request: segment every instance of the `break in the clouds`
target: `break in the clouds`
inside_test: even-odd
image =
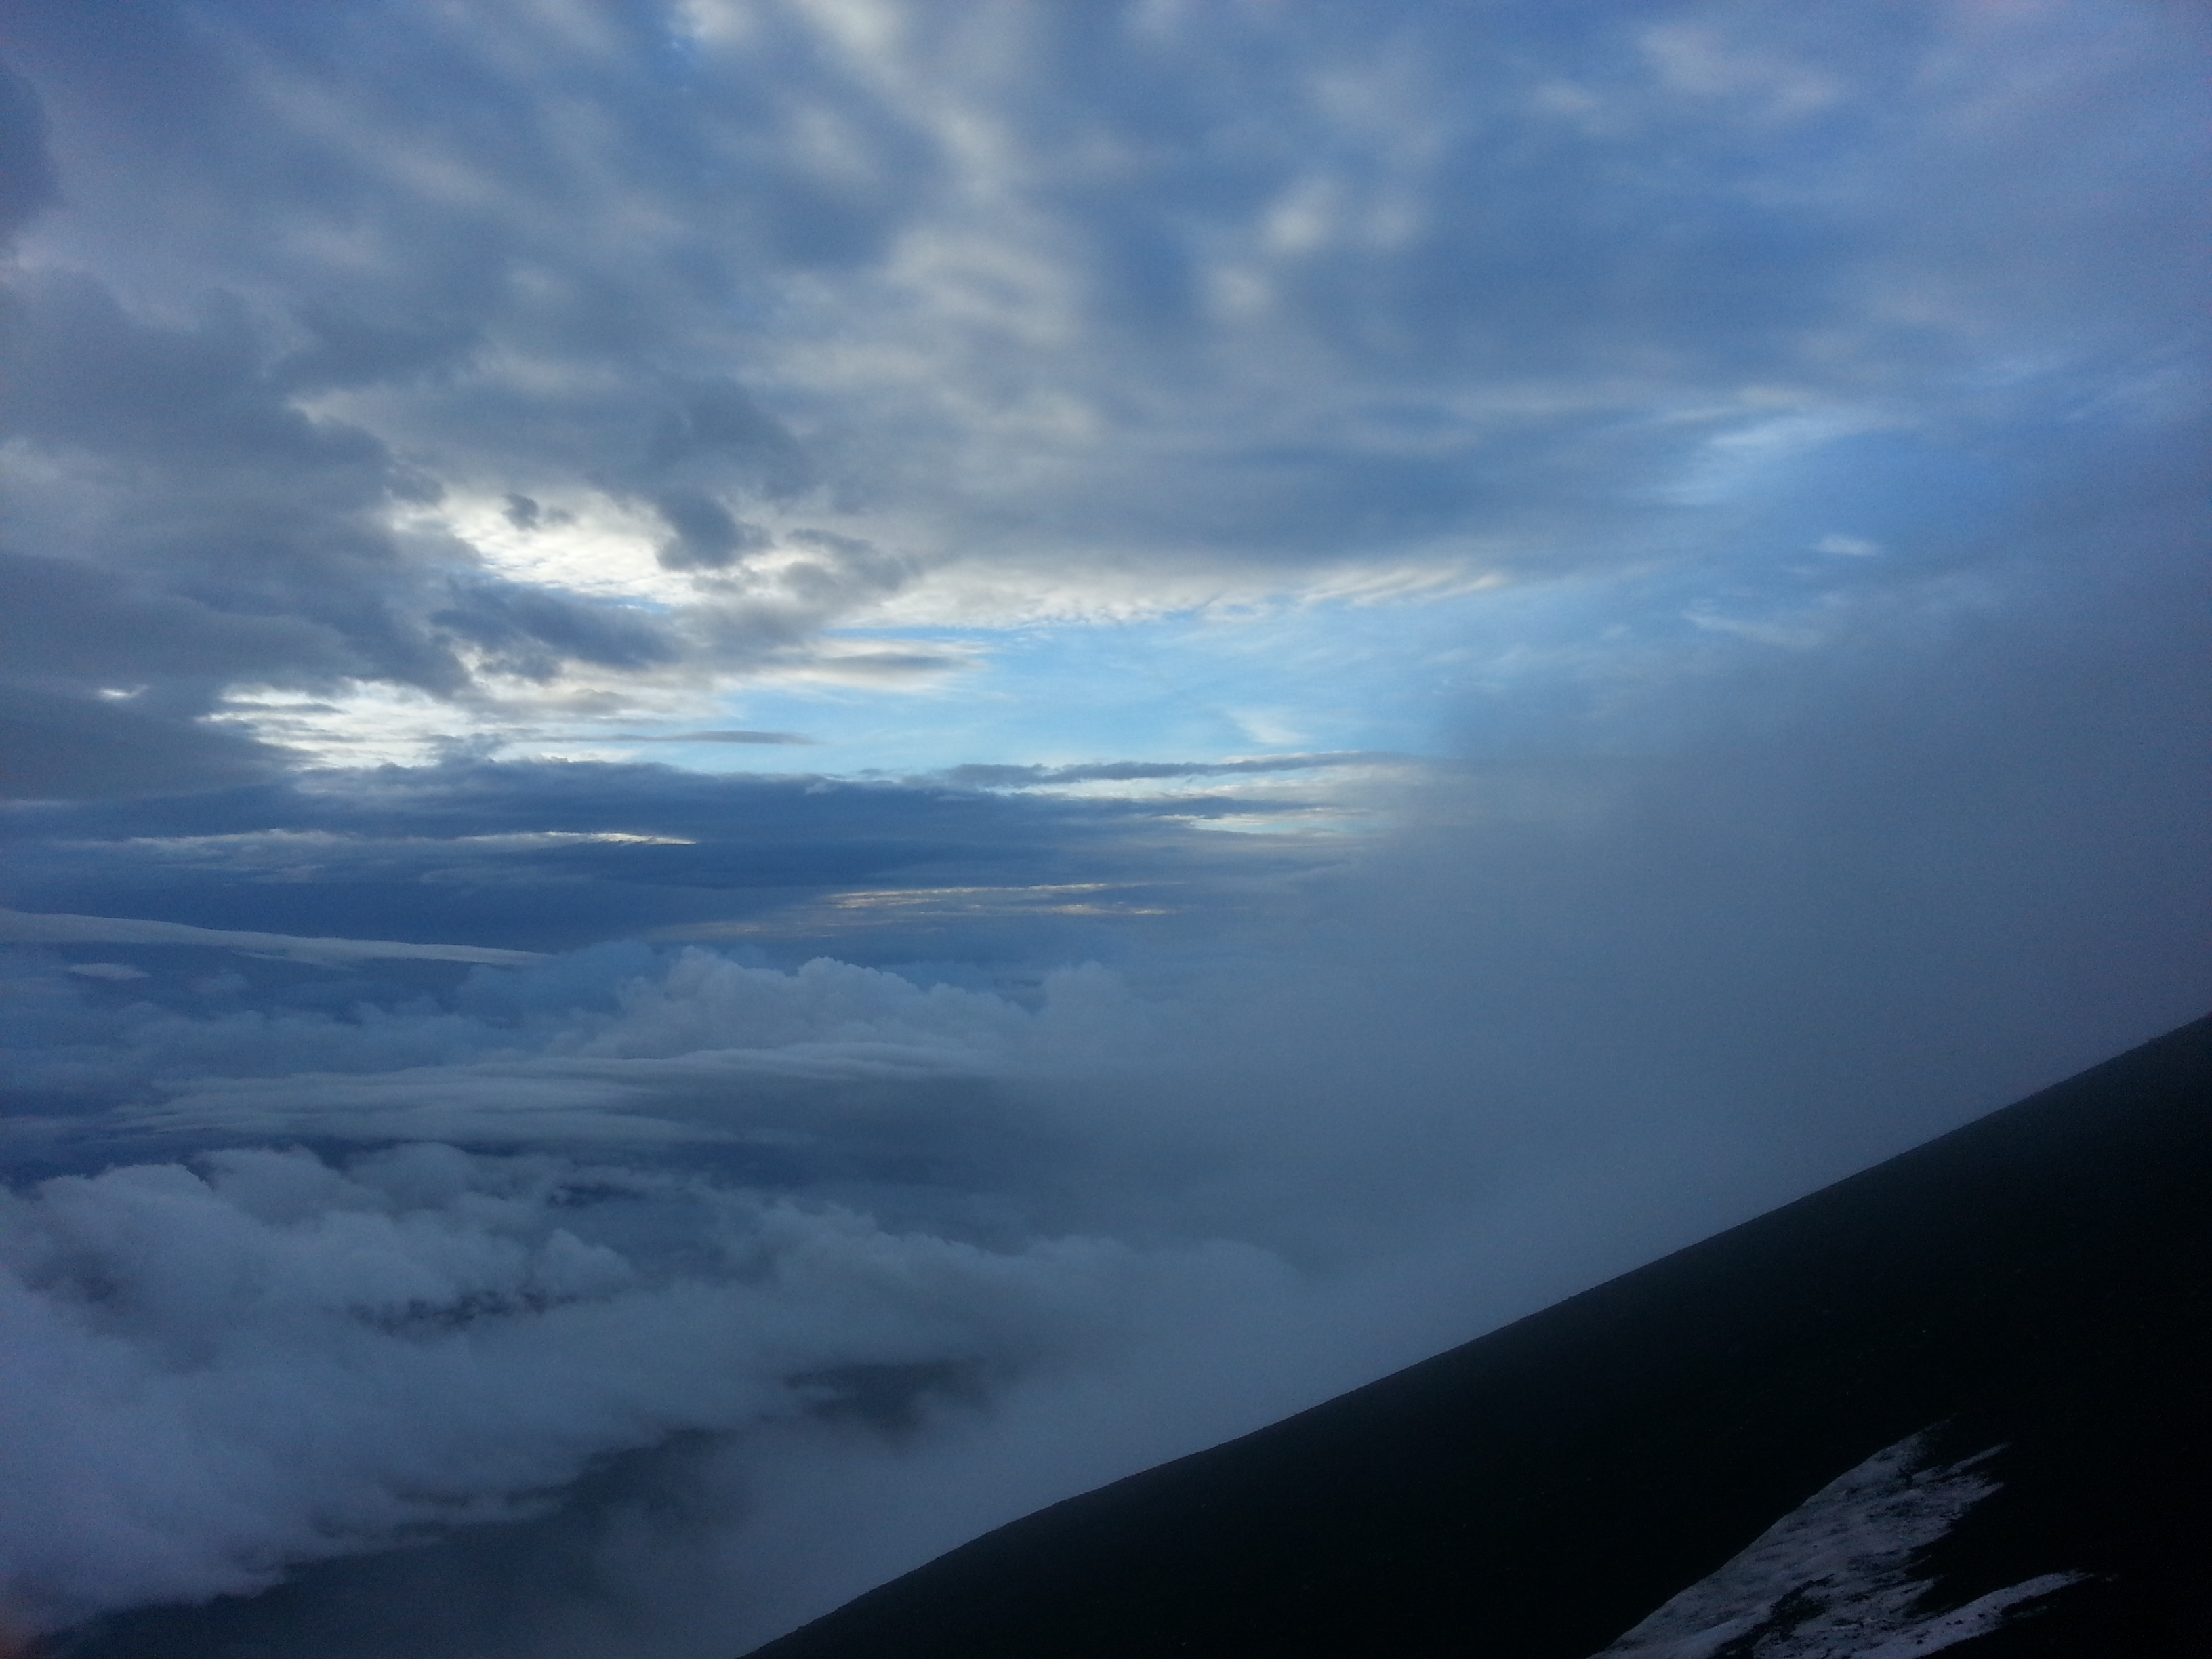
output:
[[[489,6],[17,0],[0,79],[0,227],[8,242],[0,536],[9,1198],[0,1218],[0,1624],[74,1632],[82,1654],[730,1653],[1024,1509],[1259,1423],[1750,1212],[2201,1012],[2212,792],[2204,767],[2203,21],[2186,8],[2091,0],[1869,3],[1028,4],[520,0]]]

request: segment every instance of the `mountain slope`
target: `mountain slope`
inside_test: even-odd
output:
[[[2212,1019],[2200,1021],[1871,1170],[1449,1352],[1258,1432],[1059,1504],[975,1541],[756,1651],[758,1659],[1141,1659],[1169,1655],[1581,1659],[1603,1651],[1684,1659],[1899,1658],[1941,1650],[1962,1659],[2212,1652]]]

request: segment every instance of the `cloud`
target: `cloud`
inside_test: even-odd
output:
[[[434,1066],[394,1065],[411,1039],[455,1043],[453,1016],[398,1011],[356,1028],[353,1075],[301,1072],[301,1060],[345,1055],[343,1031],[288,1032],[282,1018],[180,1022],[130,1038],[159,1072],[229,1060],[270,1068],[266,1082],[201,1078],[155,1108],[80,1119],[100,1175],[52,1179],[0,1206],[9,1374],[8,1444],[37,1447],[0,1507],[11,1608],[43,1628],[107,1609],[258,1588],[289,1565],[559,1510],[561,1489],[620,1452],[690,1445],[667,1473],[716,1488],[746,1477],[714,1460],[826,1456],[886,1471],[914,1438],[983,1432],[986,1401],[1068,1387],[1129,1344],[1181,1346],[1190,1320],[1212,1332],[1294,1294],[1294,1274],[1261,1249],[1194,1237],[1127,1241],[1073,1224],[1068,1182],[1092,1155],[1057,1112],[1004,1095],[1126,1051],[1152,1017],[1097,971],[1059,975],[1038,1007],[824,961],[788,975],[690,951],[641,976],[634,958],[576,964],[621,989],[604,1014],[579,1010],[552,965],[538,1020],[476,1017],[478,1058]],[[722,1642],[833,1590],[843,1565],[714,1621]],[[266,1147],[270,1134],[362,1148],[325,1158]],[[155,1149],[182,1131],[206,1152],[174,1163]],[[650,1357],[698,1337],[679,1365]]]
[[[1555,8],[838,6],[146,8],[92,0],[19,18],[0,131],[26,164],[5,327],[9,808],[5,1260],[9,1433],[0,1535],[41,1624],[126,1610],[80,1640],[173,1650],[729,1653],[1014,1513],[1295,1408],[1807,1188],[2203,1011],[2206,893],[2202,332],[2191,234],[2203,100],[2193,19],[2129,5]],[[793,744],[838,775],[709,775],[619,757],[646,744]],[[194,1612],[148,1609],[297,1571],[291,1589]]]
[[[0,1304],[18,1368],[6,1402],[15,1462],[5,1524],[10,1607],[44,1627],[112,1607],[264,1588],[283,1565],[396,1540],[425,1524],[479,1523],[530,1513],[596,1460],[682,1433],[729,1432],[829,1414],[872,1373],[950,1377],[1046,1363],[1101,1337],[1153,1264],[1107,1241],[1067,1238],[1010,1251],[888,1232],[849,1212],[776,1203],[701,1180],[548,1159],[482,1158],[422,1146],[331,1165],[300,1152],[242,1152],[53,1181],[6,1206],[8,1268]],[[925,1381],[910,1412],[951,1409]],[[684,1241],[673,1252],[651,1239],[671,1222]],[[1240,1262],[1199,1267],[1233,1279]]]
[[[737,385],[726,381],[698,383],[684,389],[656,421],[642,460],[647,474],[662,479],[708,473],[730,480],[737,487],[775,501],[802,494],[813,481],[813,468],[804,450],[785,425],[763,410]],[[704,506],[704,497],[691,498]]]
[[[627,742],[670,742],[758,745],[807,744],[815,740],[797,733],[737,729],[718,729],[659,733],[609,733],[607,740]]]
[[[140,1005],[90,1025],[91,1042],[67,1050],[50,1041],[18,1080],[38,1088],[41,1060],[84,1093],[97,1088],[111,1101],[152,1093],[160,1103],[126,1104],[84,1116],[70,1133],[97,1146],[118,1135],[204,1146],[303,1137],[320,1141],[446,1140],[483,1146],[720,1141],[771,1149],[793,1169],[808,1167],[821,1129],[841,1119],[856,1134],[878,1095],[893,1101],[906,1086],[953,1096],[1042,1067],[1060,1075],[1111,1059],[1115,1047],[1149,1029],[1152,1018],[1103,970],[1061,970],[1043,975],[1033,1009],[995,993],[929,983],[820,957],[788,974],[688,949],[663,962],[634,949],[570,959],[543,982],[471,982],[451,1011],[395,1009],[337,1020],[320,1012],[177,1016]]]
[[[44,114],[33,90],[19,76],[0,64],[0,244],[13,237],[16,228],[58,197],[52,163],[46,144]]]
[[[1107,883],[1121,902],[1192,910],[1192,925],[1219,929],[1235,908],[1333,852],[1251,841],[1234,847],[1193,830],[1206,813],[1267,814],[1269,802],[1068,799],[918,783],[703,775],[663,766],[586,762],[488,764],[459,758],[441,767],[324,772],[304,781],[200,795],[189,805],[122,802],[28,806],[0,823],[11,847],[9,898],[18,908],[153,916],[166,923],[295,936],[456,938],[497,950],[567,949],[654,930],[737,925],[756,943],[805,953],[823,905],[842,892]],[[1001,962],[1113,957],[1121,949],[1108,932],[1072,914],[1040,911],[974,930],[957,917],[839,911],[838,951],[881,963],[973,955]]]
[[[32,914],[0,908],[0,941],[32,944],[105,943],[191,945],[247,951],[326,964],[383,958],[411,958],[471,963],[513,963],[533,959],[537,953],[452,945],[405,943],[386,940],[301,938],[289,935],[203,928],[162,921],[56,914]]]
[[[524,678],[550,679],[569,660],[621,669],[646,668],[671,659],[678,649],[657,620],[635,607],[584,602],[544,590],[508,582],[481,582],[456,592],[454,604],[433,613],[430,620],[491,653],[486,665]]]
[[[1605,18],[1532,7],[1287,15],[1109,8],[1077,21],[982,5],[952,31],[849,27],[838,13],[738,0],[581,24],[404,10],[375,24],[345,8],[286,23],[221,5],[125,29],[103,11],[26,22],[14,47],[46,108],[68,205],[30,222],[13,337],[20,548],[105,587],[41,592],[58,653],[92,641],[120,610],[194,607],[195,663],[97,670],[189,723],[228,684],[331,696],[372,682],[443,700],[447,732],[506,731],[550,691],[603,698],[607,719],[679,690],[701,713],[726,685],[789,673],[911,689],[957,661],[947,648],[831,649],[830,631],[887,619],[928,627],[1305,595],[1408,597],[1449,586],[1689,572],[1706,616],[1760,629],[1719,590],[1821,537],[1906,546],[1907,492],[1871,486],[1859,450],[1917,444],[1954,470],[2036,410],[2185,405],[2194,306],[2180,231],[2201,103],[2175,15],[2113,7],[1790,15],[1734,4]],[[1868,509],[1770,533],[1744,506],[1778,427]],[[1893,555],[1853,580],[1909,580]],[[116,769],[48,787],[119,787]]]
[[[1215,775],[1310,770],[1368,763],[1396,757],[1346,753],[1280,756],[1227,759],[1211,763],[1114,762],[1058,766],[968,764],[950,769],[943,775],[946,781],[969,788],[1022,787],[1096,781],[1133,781]]]
[[[76,799],[187,793],[270,775],[277,771],[280,757],[267,745],[239,733],[213,730],[155,712],[24,687],[0,687],[0,782],[8,796],[21,799]]]

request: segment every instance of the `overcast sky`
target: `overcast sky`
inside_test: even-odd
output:
[[[95,1631],[83,1656],[730,1656],[1002,1519],[1310,1403],[1862,1165],[2201,1013],[2212,998],[2204,227],[2212,23],[2164,0],[1349,1],[6,0],[0,129],[4,323],[0,1008],[12,1053],[0,1214],[0,1623]]]

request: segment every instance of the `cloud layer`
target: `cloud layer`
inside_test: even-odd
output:
[[[2185,15],[2094,4],[1778,15],[1765,8],[1322,8],[1293,15],[1134,4],[1060,17],[1010,4],[933,15],[735,1],[612,13],[555,3],[485,15],[325,9],[293,21],[216,4],[27,14],[16,131],[65,158],[27,197],[8,419],[19,500],[10,574],[43,622],[11,652],[29,793],[101,792],[240,778],[275,759],[254,737],[340,757],[462,732],[538,741],[553,726],[696,718],[744,684],[926,684],[971,659],[940,642],[854,639],[838,628],[1125,615],[1297,592],[1401,601],[1492,583],[1678,571],[1706,626],[1795,637],[1788,611],[1983,562],[1970,514],[2018,465],[2015,424],[2155,426],[2196,407],[2189,234],[2201,103]],[[1821,567],[1802,602],[1773,591],[1778,562]]]
[[[7,1336],[27,1362],[10,1385],[9,1606],[40,1626],[123,1607],[261,1589],[296,1563],[386,1546],[422,1530],[530,1514],[599,1460],[670,1439],[862,1410],[921,1419],[939,1400],[1110,1338],[1114,1306],[1164,1269],[1231,1280],[1265,1269],[1227,1255],[1164,1268],[1107,1241],[1070,1238],[998,1252],[938,1237],[896,1235],[851,1212],[781,1204],[703,1181],[539,1158],[499,1159],[423,1146],[332,1167],[301,1152],[212,1153],[198,1170],[148,1164],[52,1182],[8,1207]]]

